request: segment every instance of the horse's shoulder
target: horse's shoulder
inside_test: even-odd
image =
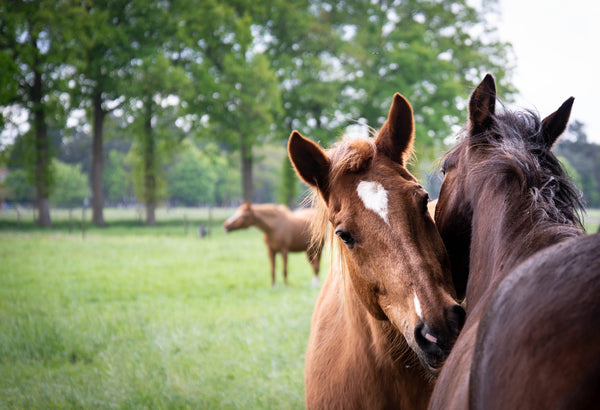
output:
[[[471,381],[471,400],[479,402],[487,400],[489,389],[505,389],[506,395],[510,391],[517,401],[531,393],[526,386],[535,385],[539,374],[575,374],[597,358],[600,351],[600,332],[590,326],[600,315],[600,302],[597,297],[600,292],[600,235],[590,235],[577,237],[558,243],[535,254],[511,272],[500,284],[489,301],[479,329],[474,356]],[[544,384],[547,392],[539,396],[549,403],[560,398],[576,380],[556,376],[548,379]],[[488,374],[494,374],[493,380],[489,378]]]

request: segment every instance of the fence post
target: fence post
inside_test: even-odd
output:
[[[82,207],[82,216],[81,220],[82,238],[83,240],[85,236],[85,207],[86,206]]]

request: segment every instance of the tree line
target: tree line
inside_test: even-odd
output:
[[[51,225],[50,197],[74,195],[61,201],[79,201],[83,194],[90,196],[94,224],[104,225],[103,207],[108,202],[130,198],[146,205],[146,223],[154,224],[154,207],[167,197],[185,204],[193,202],[219,203],[240,198],[252,200],[262,188],[279,201],[292,204],[298,197],[297,182],[283,152],[290,130],[295,129],[326,145],[348,129],[379,128],[394,91],[408,96],[416,113],[416,150],[419,159],[412,169],[421,179],[445,147],[444,141],[464,119],[465,102],[472,86],[487,72],[493,72],[505,97],[516,92],[510,81],[513,59],[510,45],[500,41],[487,16],[495,12],[496,1],[487,1],[476,7],[467,1],[384,0],[376,1],[267,0],[258,2],[251,0],[60,0],[18,1],[0,3],[0,109],[3,130],[0,161],[8,167],[11,185],[32,186],[40,225]],[[270,161],[276,164],[258,178],[261,164]],[[77,144],[87,148],[87,156],[76,150]]]

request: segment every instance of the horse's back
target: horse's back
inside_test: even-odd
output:
[[[292,211],[289,220],[291,237],[290,235],[290,251],[303,251],[307,249],[310,243],[311,235],[311,223],[316,214],[315,210],[311,208],[302,208]]]
[[[597,408],[600,404],[600,324],[600,236],[592,235],[577,238],[551,247],[538,253],[518,267],[501,283],[490,302],[479,327],[470,381],[470,404],[473,409],[528,408]]]

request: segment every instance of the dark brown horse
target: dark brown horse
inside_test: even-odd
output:
[[[301,178],[316,189],[323,221],[317,241],[329,230],[334,251],[332,265],[315,306],[306,358],[305,378],[307,409],[367,409],[394,408],[417,409],[426,407],[433,386],[430,372],[436,373],[446,357],[463,324],[464,310],[455,302],[447,254],[427,208],[428,195],[406,168],[405,161],[411,154],[414,135],[412,107],[400,94],[396,94],[386,122],[376,138],[346,138],[326,151],[294,131],[290,138],[288,148],[290,158]]]
[[[245,201],[231,217],[224,222],[224,228],[226,232],[255,226],[264,233],[264,241],[267,246],[271,269],[272,286],[275,286],[275,268],[276,254],[281,252],[283,264],[283,276],[284,282],[287,286],[287,261],[289,252],[306,252],[314,273],[313,280],[313,286],[318,288],[319,282],[318,276],[323,243],[311,245],[311,222],[315,216],[315,209],[300,209],[293,211],[281,204],[251,204]]]
[[[442,169],[445,174],[436,211],[436,222],[449,253],[459,294],[466,294],[467,318],[463,329],[439,376],[430,404],[433,409],[504,409],[597,408],[600,401],[600,236],[585,236],[579,216],[581,205],[579,193],[566,176],[550,148],[566,128],[573,101],[571,97],[555,112],[542,120],[533,112],[496,112],[496,92],[494,78],[488,75],[474,91],[469,101],[469,125],[460,143],[445,158]]]

